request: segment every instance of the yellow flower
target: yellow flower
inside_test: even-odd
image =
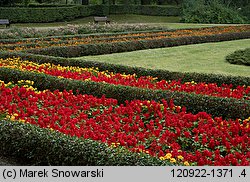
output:
[[[160,160],[165,160],[165,158],[164,157],[160,157]]]
[[[177,158],[180,160],[183,160],[184,159],[183,156],[179,155],[178,156]]]
[[[116,143],[111,143],[111,146],[109,147],[113,148],[117,147]]]
[[[171,158],[170,161],[172,163],[176,163],[176,159],[175,158]]]
[[[14,118],[15,117],[19,115],[16,113],[13,114]]]
[[[190,166],[189,162],[187,161],[185,161],[184,164],[186,166]]]
[[[171,153],[167,153],[164,157],[165,159],[169,159],[173,156],[172,155]]]
[[[17,120],[20,122],[23,122],[24,124],[25,120],[21,119]]]
[[[10,118],[11,121],[14,121],[15,120],[15,116],[12,115]]]

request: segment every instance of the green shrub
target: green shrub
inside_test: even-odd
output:
[[[75,6],[70,4],[65,4],[53,2],[54,3],[30,3],[29,2],[28,7],[35,7],[33,8],[42,7],[64,7]],[[56,0],[59,1],[61,0]]]
[[[149,5],[110,5],[110,14],[136,14],[143,15],[162,16],[179,16],[181,11],[179,7],[175,6],[167,6]]]
[[[110,14],[110,9],[108,5],[103,5],[104,4],[100,5],[90,5],[91,10],[92,8],[92,14],[90,15],[99,16],[106,16]]]
[[[19,7],[0,7],[0,17],[3,19],[9,19],[12,23],[23,22],[45,22],[62,21],[71,20],[77,18],[77,17],[88,16],[90,15],[91,11],[88,7],[89,6],[68,6],[64,7],[41,7],[37,8]]]
[[[239,9],[237,10],[241,13],[240,14],[246,17],[248,23],[250,23],[250,4],[246,6]]]
[[[141,6],[139,7],[140,11],[140,14],[144,15],[161,16],[179,16],[180,14],[180,8],[176,6],[164,6],[160,5],[162,6]]]
[[[227,61],[232,64],[246,65],[250,66],[250,48],[248,48],[244,50],[238,50],[231,54],[227,56],[226,57],[226,61]]]
[[[62,21],[66,21],[74,19],[79,17],[94,16],[105,16],[111,14],[117,14],[117,8],[122,12],[127,13],[151,15],[170,16],[178,16],[180,11],[178,7],[172,6],[171,7],[167,6],[146,6],[136,5],[130,6],[134,8],[128,8],[127,6],[111,5],[112,6],[106,5],[87,5],[89,6],[79,5],[62,6],[56,5],[55,6],[49,5],[41,5],[39,6],[32,4],[28,7],[0,7],[0,17],[3,19],[9,19],[12,23],[27,22],[47,22]]]
[[[168,100],[166,101],[174,100],[175,105],[184,106],[186,107],[188,112],[196,113],[201,112],[206,112],[214,116],[220,116],[224,118],[248,118],[250,114],[250,101],[231,98],[224,98],[195,94],[191,93],[191,94],[183,92],[175,92],[164,90],[156,90],[144,89],[133,87],[117,85],[88,81],[73,80],[67,79],[63,79],[48,75],[38,73],[30,72],[24,72],[13,69],[7,68],[0,68],[0,80],[7,82],[13,82],[15,83],[19,80],[29,80],[34,81],[34,86],[39,90],[43,90],[48,89],[52,91],[57,89],[60,91],[67,90],[71,90],[75,93],[87,94],[97,96],[95,97],[100,97],[105,94],[107,98],[112,98],[117,99],[119,103],[123,103],[127,100],[131,101],[136,99],[145,100],[151,100],[160,101],[163,99]]]
[[[1,146],[0,150],[1,154],[15,157],[20,159],[30,165],[76,166],[146,166],[150,166],[171,165],[171,163],[166,161],[162,161],[159,159],[143,153],[133,153],[122,147],[112,148],[108,147],[106,144],[97,142],[89,139],[80,139],[76,137],[72,137],[55,131],[51,131],[48,129],[40,128],[34,125],[21,123],[10,121],[0,120],[0,140]]]
[[[246,23],[243,16],[240,15],[240,13],[231,9],[226,7],[215,0],[209,3],[204,2],[206,1],[200,0],[194,0],[190,1],[186,0],[183,4],[182,13],[182,17],[181,22],[192,23],[219,23],[217,24],[224,23]]]

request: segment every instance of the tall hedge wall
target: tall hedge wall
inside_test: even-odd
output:
[[[70,20],[79,17],[84,16],[88,16],[93,13],[92,12],[90,7],[84,6],[69,6],[67,7],[44,7],[36,8],[16,7],[1,7],[0,10],[0,15],[1,19],[9,19],[12,23],[23,22],[48,22],[61,21]]]
[[[127,6],[123,5],[111,5],[109,10],[110,12],[110,14],[136,14],[143,15],[162,16],[179,16],[180,14],[180,8],[176,6],[169,6],[145,5],[144,6],[132,5]]]
[[[171,6],[156,6],[154,5],[150,6],[132,5],[134,6],[113,5],[109,6],[105,5],[93,5],[85,6],[79,5],[77,6],[73,6],[51,7],[0,7],[0,15],[1,19],[9,19],[13,23],[24,22],[22,23],[29,22],[50,22],[70,20],[80,17],[95,16],[102,16],[112,14],[136,14],[149,15],[172,16],[178,16],[181,10],[177,7]]]

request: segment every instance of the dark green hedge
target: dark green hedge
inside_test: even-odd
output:
[[[0,68],[0,80],[7,82],[16,82],[19,80],[31,80],[35,82],[33,86],[39,89],[37,90],[43,90],[48,89],[53,91],[57,89],[61,91],[66,90],[72,90],[76,93],[77,91],[82,94],[88,94],[100,97],[104,94],[109,98],[113,98],[117,99],[119,103],[123,103],[127,100],[133,100],[137,99],[144,100],[154,100],[159,101],[162,99],[169,101],[173,98],[175,105],[185,106],[188,112],[196,113],[201,112],[206,112],[214,116],[221,116],[224,118],[241,118],[243,119],[249,117],[250,113],[250,101],[245,100],[241,100],[230,98],[224,98],[214,97],[196,94],[191,94],[183,92],[175,92],[159,90],[154,90],[144,89],[133,87],[108,84],[89,81],[82,81],[76,80],[62,79],[52,76],[30,72],[24,72],[13,69],[5,68]]]
[[[66,7],[75,6],[75,4],[59,4],[45,3],[30,3],[26,6],[22,4],[15,5],[15,6],[22,7],[31,7],[35,8],[40,7]]]
[[[172,72],[174,71],[149,69],[138,67],[134,67],[122,65],[113,64],[109,63],[104,63],[96,61],[79,60],[71,59],[56,57],[40,55],[30,54],[28,53],[0,52],[0,58],[18,57],[41,64],[44,63],[51,63],[57,65],[59,64],[63,66],[67,66],[90,67],[98,67],[102,71],[108,70],[111,72],[119,73],[134,74],[134,73],[138,76],[149,76],[158,77],[159,80],[177,80],[181,79],[183,83],[184,82],[194,81],[196,82],[217,83],[218,85],[227,84],[232,84],[235,88],[239,85],[250,85],[250,77],[235,76],[215,74],[194,73]]]
[[[226,61],[227,61],[232,64],[246,65],[250,66],[250,48],[249,48],[242,50],[238,50],[232,53],[227,56],[226,57]]]
[[[17,7],[0,7],[0,17],[3,19],[9,19],[12,23],[27,22],[38,22],[36,23],[43,22],[44,22],[65,21],[74,19],[78,17],[88,16],[92,14],[92,9],[87,6],[69,6],[65,7],[43,7],[37,8]]]
[[[176,6],[169,6],[147,5],[110,5],[110,10],[109,8],[110,14],[135,14],[144,15],[161,16],[179,16],[181,12],[181,8]]]
[[[121,42],[108,43],[96,44],[90,44],[75,46],[48,47],[48,48],[37,49],[27,50],[26,52],[37,54],[48,55],[60,57],[77,57],[91,55],[109,54],[112,53],[124,52],[155,48],[170,47],[184,45],[203,43],[225,41],[243,39],[250,38],[250,32],[242,32],[240,33],[229,33],[213,35],[201,36],[180,37],[178,38],[168,38],[148,40],[131,41]]]
[[[92,6],[88,6],[92,9],[92,14],[90,15],[97,16],[106,16],[110,14],[110,9],[108,5],[90,5]]]
[[[94,16],[105,16],[111,14],[116,14],[118,13],[117,9],[124,13],[135,14],[149,15],[172,16],[178,16],[180,13],[180,8],[173,6],[155,6],[157,5],[147,6],[135,5],[127,7],[128,6],[110,5],[112,6],[104,5],[90,5],[86,6],[80,5],[72,6],[50,7],[0,7],[0,15],[1,19],[9,19],[12,23],[27,22],[45,22],[64,21],[71,20],[79,17]]]
[[[244,7],[241,7],[243,8],[239,11],[240,13],[241,14],[246,17],[247,22],[250,23],[250,4]]]
[[[38,165],[69,166],[119,166],[150,166],[171,165],[171,162],[162,161],[157,158],[141,153],[133,153],[122,147],[114,148],[109,148],[106,144],[87,139],[83,140],[76,137],[72,137],[55,131],[51,131],[48,129],[43,129],[33,125],[10,121],[0,120],[0,140],[1,146],[0,151],[2,155],[12,156],[26,162],[29,165]]]

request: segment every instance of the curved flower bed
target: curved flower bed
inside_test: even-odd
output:
[[[174,80],[169,81],[163,80],[159,80],[156,78],[150,76],[138,77],[134,74],[130,75],[105,71],[100,72],[98,69],[90,68],[69,67],[64,67],[59,65],[47,64],[39,64],[32,62],[27,61],[23,61],[19,58],[12,58],[8,59],[0,59],[0,67],[7,67],[21,70],[26,71],[31,71],[48,74],[49,75],[66,78],[86,81],[103,82],[111,84],[120,85],[151,89],[156,89],[176,91],[207,95],[212,96],[220,97],[224,97],[250,100],[250,86],[239,86],[233,90],[232,85],[223,84],[225,85],[219,86],[214,83],[203,83],[205,82],[198,83],[192,82],[194,81],[183,83],[179,80],[178,81]]]
[[[185,109],[178,106],[174,106],[173,102],[168,103],[164,100],[160,103],[153,101],[144,101],[136,100],[119,105],[115,99],[99,98],[89,95],[75,95],[71,92],[64,91],[62,92],[56,91],[52,92],[47,90],[40,92],[33,88],[31,81],[25,81],[25,84],[30,86],[18,86],[10,83],[5,84],[1,81],[0,94],[0,113],[8,118],[22,122],[27,122],[45,128],[50,128],[69,135],[85,139],[87,138],[107,143],[112,147],[123,146],[135,152],[146,152],[153,156],[157,156],[162,160],[170,160],[170,162],[188,165],[250,165],[250,154],[249,150],[250,142],[250,131],[249,122],[250,118],[243,120],[238,119],[234,120],[224,120],[218,117],[213,118],[204,111],[194,115],[186,112]],[[17,84],[23,85],[23,80]]]
[[[7,41],[0,43],[0,47],[2,50],[17,51],[25,50],[30,49],[35,49],[51,47],[56,46],[74,46],[86,44],[112,43],[119,42],[133,41],[148,40],[154,40],[168,38],[190,37],[193,36],[204,36],[229,33],[248,32],[250,29],[250,25],[245,25],[243,26],[228,26],[214,27],[195,29],[185,29],[170,31],[136,33],[118,34],[97,35],[83,36],[60,37],[40,39],[27,39],[15,41]]]

